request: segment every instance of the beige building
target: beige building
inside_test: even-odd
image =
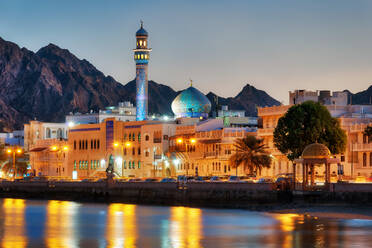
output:
[[[336,155],[340,160],[343,166],[344,176],[345,179],[352,178],[359,175],[364,176],[372,176],[372,146],[370,146],[367,139],[363,134],[364,129],[368,124],[372,126],[372,106],[368,105],[345,105],[341,106],[333,105],[325,105],[330,112],[332,116],[338,118],[342,129],[347,133],[347,147],[345,153]],[[271,168],[262,170],[262,175],[273,176],[283,173],[293,173],[293,165],[282,153],[275,148],[273,141],[273,133],[278,121],[292,105],[277,106],[258,108],[258,115],[262,122],[262,128],[258,128],[257,136],[263,138],[273,156],[273,162]],[[334,164],[331,167],[331,178],[333,181],[337,178],[338,166]],[[313,97],[317,96],[307,92],[306,97]],[[321,175],[323,170],[320,169],[314,173]],[[294,94],[290,93],[290,101]],[[300,176],[303,171],[297,171]],[[343,95],[339,97],[345,97]]]

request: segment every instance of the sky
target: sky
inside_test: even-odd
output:
[[[288,103],[288,92],[297,89],[320,90],[341,90],[348,89],[354,93],[368,88],[372,81],[372,1],[368,0],[291,0],[225,0],[189,0],[185,1],[171,0],[148,1],[144,0],[66,0],[60,1],[44,0],[0,0],[0,37],[36,52],[40,48],[52,43],[69,50],[79,58],[88,60],[106,75],[110,75],[123,84],[135,78],[135,66],[132,50],[135,46],[135,34],[142,19],[149,34],[149,45],[152,49],[149,65],[149,79],[168,85],[177,90],[187,88],[189,79],[193,80],[193,85],[205,93],[211,91],[223,97],[236,96],[246,84],[250,84],[262,90],[283,103]]]

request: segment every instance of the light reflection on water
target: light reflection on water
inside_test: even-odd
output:
[[[35,247],[87,247],[91,248],[98,247],[125,248],[142,247],[180,248],[219,247],[368,247],[372,242],[372,220],[351,220],[323,218],[318,218],[300,214],[275,214],[261,213],[242,210],[228,210],[206,209],[183,207],[162,207],[125,204],[87,204],[65,201],[36,201],[17,199],[1,199],[0,204],[0,246],[10,248]]]

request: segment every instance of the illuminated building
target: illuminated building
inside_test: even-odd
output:
[[[372,124],[372,105],[347,105],[347,98],[342,94],[334,91],[332,97],[328,93],[321,96],[317,92],[303,91],[295,91],[289,93],[289,103],[301,103],[307,100],[311,100],[315,101],[324,102],[331,115],[339,120],[341,128],[346,132],[347,140],[346,151],[342,154],[337,154],[337,158],[339,158],[343,166],[344,178],[347,179],[357,176],[372,176],[372,145],[368,139],[363,133],[366,126]],[[261,171],[263,176],[275,176],[282,173],[292,173],[293,166],[291,161],[275,147],[273,140],[273,133],[280,117],[282,117],[293,104],[280,106],[264,107],[258,107],[258,116],[262,123],[262,127],[257,130],[257,137],[264,139],[264,143],[269,147],[269,151],[273,157],[273,161],[270,168],[265,168]],[[337,175],[338,169],[336,164],[331,164],[331,182],[337,181]],[[316,171],[316,174],[322,175],[323,171]],[[333,103],[340,103],[341,105],[331,104]],[[296,173],[301,174],[301,170]]]
[[[147,31],[143,27],[143,22],[141,22],[141,27],[136,33],[136,49],[134,49],[134,59],[136,63],[136,120],[141,121],[147,119],[148,109],[148,70],[149,52],[152,50],[148,48],[148,40],[147,42],[148,35]]]

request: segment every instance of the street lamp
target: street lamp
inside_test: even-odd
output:
[[[13,167],[12,165],[13,169],[13,181],[15,180],[16,174],[16,154],[22,154],[23,150],[20,148],[14,147],[12,148],[8,148],[7,151],[8,154],[12,154],[13,162],[12,160]]]
[[[60,178],[61,174],[61,165],[60,161],[61,159],[61,155],[62,151],[67,152],[68,150],[68,146],[64,145],[62,146],[60,145],[56,146],[58,145],[54,145],[50,147],[50,149],[52,152],[56,152],[57,156],[57,163],[58,175]]]
[[[120,162],[121,172],[121,176],[125,175],[124,174],[124,167],[122,163],[123,163],[123,159],[121,158],[124,158],[124,148],[130,148],[132,146],[131,142],[125,142],[121,141],[123,142],[114,142],[113,146],[115,147],[113,148],[117,148],[120,147],[121,149],[120,155],[123,156],[118,158],[120,158],[119,160],[115,160],[118,165]]]

